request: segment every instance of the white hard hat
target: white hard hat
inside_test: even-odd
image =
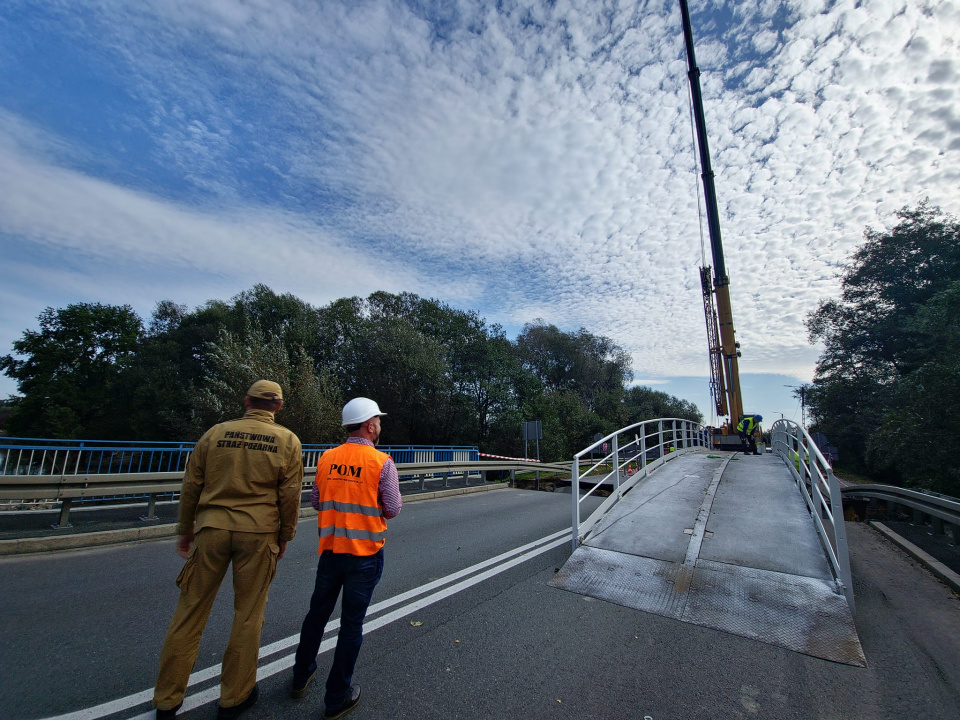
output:
[[[359,397],[351,400],[342,408],[342,426],[348,426],[362,423],[373,417],[386,415],[386,413],[381,412],[376,402],[370,399],[363,397]]]

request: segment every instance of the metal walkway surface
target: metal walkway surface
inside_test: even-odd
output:
[[[664,465],[626,494],[597,525],[549,584],[556,587],[651,613],[753,639],[831,661],[865,667],[866,662],[849,608],[832,574],[811,517],[788,469],[776,455],[750,456],[697,451]]]

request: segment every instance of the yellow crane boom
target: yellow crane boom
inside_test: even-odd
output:
[[[688,71],[699,152],[704,195],[713,263],[713,277],[711,282],[710,267],[701,267],[701,274],[711,367],[711,384],[718,416],[729,416],[724,428],[724,435],[736,435],[735,427],[744,413],[739,376],[738,359],[740,355],[739,344],[736,340],[729,289],[729,279],[725,270],[714,176],[711,165],[700,84],[700,72],[696,62],[688,4],[686,0],[679,0],[686,50]]]

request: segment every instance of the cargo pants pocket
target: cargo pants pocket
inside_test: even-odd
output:
[[[197,561],[196,555],[197,547],[195,543],[190,549],[183,567],[176,578],[176,586],[182,589],[184,585],[192,575]]]

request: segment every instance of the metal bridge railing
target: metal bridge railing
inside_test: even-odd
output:
[[[182,472],[195,443],[189,442],[146,442],[136,443],[95,440],[58,440],[27,438],[1,438],[0,443],[0,475],[59,475],[165,472]]]
[[[9,437],[0,439],[0,475],[25,476],[57,476],[183,472],[195,442],[143,442],[88,440],[59,440]],[[391,455],[396,463],[471,461],[478,461],[478,448],[467,446],[418,446],[406,445],[379,448]],[[316,467],[317,461],[324,450],[331,448],[334,444],[308,444],[303,446],[304,467]]]
[[[782,419],[775,422],[771,428],[772,450],[781,457],[792,474],[814,520],[816,528],[827,555],[837,583],[841,586],[851,612],[855,616],[855,607],[847,541],[845,528],[840,485],[829,464],[807,431],[800,425],[790,420]]]
[[[601,439],[574,455],[571,474],[572,516],[572,542],[574,551],[597,522],[622,496],[655,469],[678,456],[699,447],[710,448],[710,435],[699,423],[676,418],[660,418],[636,423],[616,431]],[[610,496],[585,520],[581,522],[581,503],[593,494],[603,485],[610,483],[614,486]],[[584,481],[592,485],[581,498],[579,491],[580,484]],[[581,473],[581,463],[586,468]]]
[[[149,500],[145,520],[156,520],[155,511],[157,499],[175,499],[180,488],[180,481],[195,443],[188,442],[146,442],[135,444],[116,441],[85,441],[24,438],[3,438],[0,442],[0,509],[59,506],[61,517],[56,527],[69,527],[69,513],[73,503],[97,504],[117,500]],[[464,464],[478,461],[477,447],[407,446],[388,446],[379,448],[392,455],[399,468],[411,467],[419,471],[412,475],[422,487],[426,478],[443,476],[445,485],[451,475],[462,473]],[[314,472],[323,451],[335,446],[331,444],[303,446],[304,472]],[[449,465],[457,465],[457,471],[450,470]]]
[[[880,499],[886,503],[886,516],[896,515],[897,508],[902,507],[911,509],[914,524],[921,525],[929,518],[934,534],[942,535],[948,528],[954,542],[960,541],[960,499],[932,492],[879,484],[866,484],[843,487],[841,491],[844,499],[863,499],[874,505]]]

